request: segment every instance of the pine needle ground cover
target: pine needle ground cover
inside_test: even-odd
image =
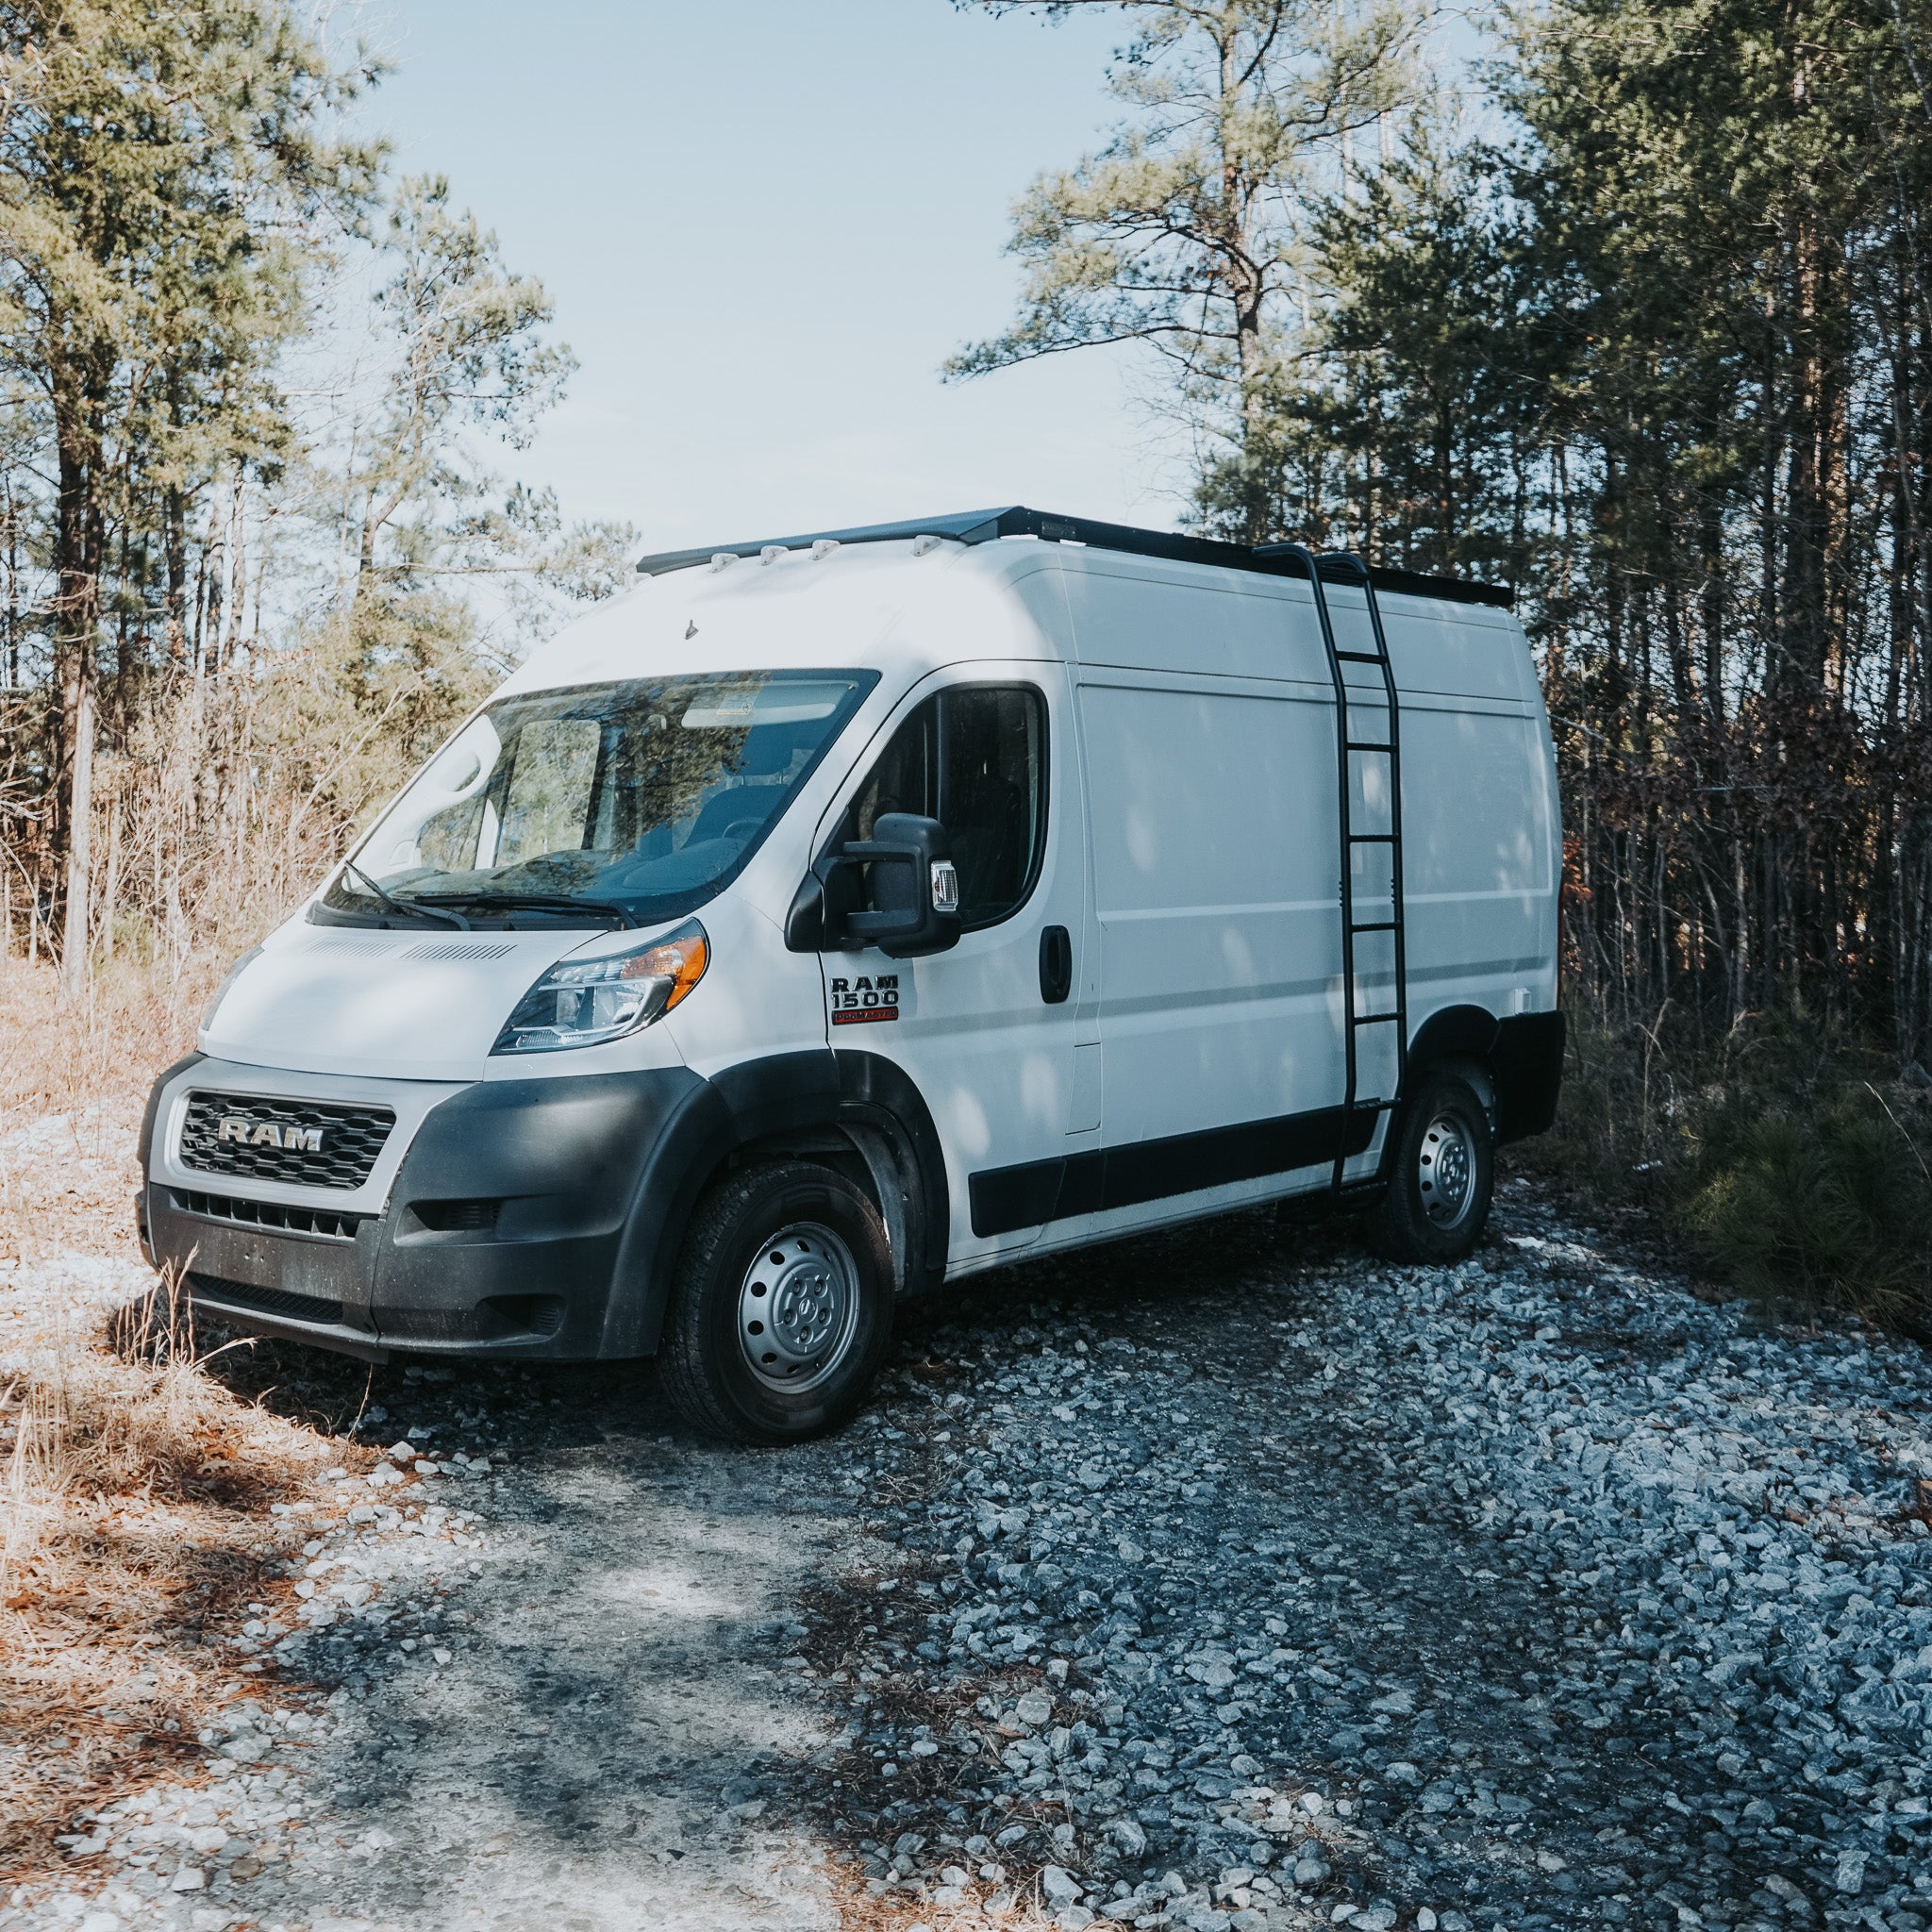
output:
[[[133,1232],[134,1143],[148,1078],[191,1034],[205,989],[194,974],[171,985],[144,975],[100,988],[90,1005],[59,1008],[51,967],[30,973],[16,958],[0,974],[0,1887],[62,1868],[78,1879],[86,1869],[59,1840],[85,1838],[88,1807],[159,1780],[191,1781],[204,1753],[197,1735],[251,1680],[216,1636],[273,1609],[292,1586],[278,1572],[308,1533],[295,1507],[320,1496],[324,1468],[367,1458],[321,1429],[242,1392],[165,1293],[148,1299]]]

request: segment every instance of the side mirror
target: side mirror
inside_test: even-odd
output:
[[[875,945],[891,958],[927,956],[950,949],[961,936],[958,884],[946,830],[938,821],[904,812],[879,816],[873,839],[830,849],[819,859],[795,896],[786,923],[786,944],[792,951],[836,951]],[[871,866],[873,908],[861,908],[861,868]]]

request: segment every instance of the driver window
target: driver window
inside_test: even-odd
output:
[[[898,810],[939,819],[950,836],[960,884],[962,925],[968,930],[994,924],[1011,914],[1028,894],[1043,844],[1046,781],[1044,701],[1031,687],[959,687],[926,700],[906,719],[866,777],[841,828],[841,841],[871,839],[878,816]]]

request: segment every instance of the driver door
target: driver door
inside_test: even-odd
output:
[[[1052,1216],[1067,1155],[1098,1145],[1101,1100],[1097,961],[1090,959],[1087,851],[1067,678],[1062,667],[1033,663],[962,667],[921,685],[902,705],[821,828],[825,845],[869,838],[879,815],[901,810],[937,819],[947,829],[959,879],[962,937],[948,952],[897,960],[874,948],[823,953],[828,1041],[835,1053],[870,1053],[894,1060],[923,1095],[942,1143],[950,1200],[949,1263],[984,1262],[1032,1244]]]

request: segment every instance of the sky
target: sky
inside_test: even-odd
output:
[[[1013,503],[1165,528],[1175,522],[1182,475],[1170,437],[1148,418],[1131,350],[1087,350],[962,384],[941,384],[939,365],[962,341],[997,332],[1015,311],[1021,265],[1003,254],[1011,202],[1036,173],[1094,146],[1113,116],[1103,75],[1120,20],[994,18],[924,0],[553,0],[541,9],[500,0],[380,0],[367,23],[397,66],[371,100],[367,118],[393,141],[399,171],[446,173],[456,198],[497,232],[508,265],[543,279],[580,369],[528,451],[505,454],[504,469],[557,491],[565,515],[629,521],[653,551]]]

